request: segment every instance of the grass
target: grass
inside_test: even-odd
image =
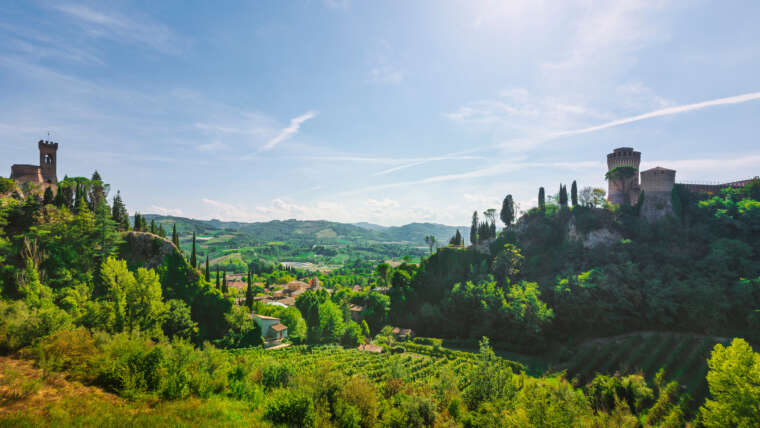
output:
[[[0,404],[0,427],[48,427],[71,426],[136,427],[203,427],[212,425],[221,427],[270,426],[261,419],[261,406],[252,406],[249,402],[220,397],[205,399],[192,398],[179,401],[128,401],[104,392],[100,389],[65,380],[62,376],[45,376],[42,370],[35,368],[30,361],[0,357],[0,396],[3,400]]]

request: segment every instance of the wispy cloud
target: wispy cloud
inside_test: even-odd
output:
[[[610,121],[599,125],[573,130],[562,131],[550,134],[546,138],[552,139],[567,136],[589,133],[598,131],[626,124],[645,120],[653,118],[674,115],[704,109],[710,107],[743,103],[760,99],[760,92],[754,92],[745,94],[690,104],[666,108],[638,115]]]
[[[130,17],[117,12],[98,10],[84,5],[74,4],[56,4],[52,9],[75,19],[88,35],[95,38],[104,38],[123,43],[135,43],[145,45],[163,53],[176,55],[184,51],[186,47],[186,42],[176,35],[170,28],[143,15]]]
[[[309,111],[304,114],[290,120],[290,124],[279,132],[276,136],[265,143],[260,149],[260,151],[267,151],[272,149],[276,146],[299,132],[301,125],[308,120],[312,119],[316,116],[316,112],[312,111]]]
[[[207,152],[211,151],[215,151],[224,149],[228,147],[227,145],[219,141],[215,141],[197,146],[197,150]]]
[[[760,92],[753,92],[744,94],[689,104],[668,107],[637,115],[622,118],[609,121],[593,126],[542,133],[537,133],[523,137],[510,139],[501,142],[493,145],[472,149],[467,151],[443,155],[443,157],[459,155],[463,153],[470,153],[497,148],[509,149],[515,151],[528,151],[548,141],[565,137],[596,132],[623,125],[655,118],[681,114],[712,107],[744,103],[760,99]],[[661,103],[670,103],[661,98]]]
[[[380,65],[382,66],[373,67],[369,72],[369,76],[368,80],[372,83],[381,84],[398,84],[402,82],[404,78],[404,75],[401,71],[390,65]]]

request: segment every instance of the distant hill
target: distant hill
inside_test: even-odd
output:
[[[424,236],[433,235],[443,246],[459,229],[467,243],[469,232],[469,227],[457,227],[431,223],[413,223],[402,226],[387,227],[364,222],[360,223],[350,224],[318,220],[291,220],[248,223],[238,222],[226,222],[214,219],[210,220],[199,220],[179,217],[148,214],[144,216],[149,223],[152,219],[163,225],[169,232],[175,223],[180,235],[186,235],[195,232],[199,235],[218,235],[227,232],[255,237],[257,241],[302,241],[306,240],[323,241],[346,241],[400,242],[416,245],[424,245]]]

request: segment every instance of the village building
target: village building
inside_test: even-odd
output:
[[[362,306],[354,304],[350,304],[349,307],[351,318],[354,322],[360,323],[362,319],[362,312],[366,309]]]
[[[382,346],[369,344],[363,344],[358,347],[359,351],[363,351],[373,353],[380,354],[384,351],[383,350]]]
[[[279,318],[272,317],[258,314],[254,314],[253,318],[256,323],[261,329],[265,347],[275,346],[281,344],[283,339],[288,338],[288,333],[287,326],[281,323]]]
[[[411,329],[395,327],[392,331],[392,333],[394,336],[396,340],[398,340],[402,341],[410,339],[414,337],[414,333]]]

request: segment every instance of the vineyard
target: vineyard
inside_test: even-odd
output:
[[[299,345],[276,350],[267,351],[250,349],[229,352],[254,358],[262,364],[273,362],[284,362],[298,371],[314,369],[321,364],[330,363],[338,370],[348,376],[360,374],[377,383],[381,383],[391,377],[397,378],[409,383],[423,383],[436,378],[442,370],[447,370],[459,377],[459,385],[462,389],[468,385],[467,374],[478,362],[478,354],[449,350],[420,345],[414,346],[416,352],[407,352],[394,354],[388,353],[378,354],[352,349],[347,349],[337,346],[322,346],[314,347]],[[502,363],[516,371],[525,369],[521,364],[501,359]]]
[[[713,347],[718,343],[728,343],[720,338],[690,334],[642,332],[610,338],[598,339],[583,344],[575,349],[568,361],[555,365],[547,371],[555,372],[566,371],[568,379],[576,379],[580,386],[590,382],[597,373],[610,374],[619,373],[624,374],[642,372],[651,385],[655,375],[660,368],[665,368],[665,378],[668,382],[675,380],[691,395],[695,403],[701,403],[707,392],[706,376],[707,372],[707,360]],[[313,347],[303,345],[268,351],[249,349],[228,352],[245,356],[263,365],[271,363],[285,363],[297,371],[314,369],[322,364],[329,364],[348,376],[360,374],[377,383],[381,383],[392,377],[401,379],[408,383],[425,383],[438,377],[442,371],[448,371],[459,377],[459,388],[465,388],[468,384],[467,374],[478,362],[478,353],[408,342],[403,344],[405,352],[376,354],[355,349],[345,349],[338,346],[323,346]],[[536,369],[527,365],[542,360],[533,357],[525,359],[514,353],[517,362],[501,358],[502,364],[510,367],[516,372],[530,372]],[[550,367],[552,358],[547,358],[545,362]]]
[[[585,343],[577,349],[573,358],[567,363],[555,368],[555,370],[567,370],[567,378],[577,378],[581,384],[588,383],[598,373],[610,374],[642,372],[650,383],[659,369],[664,368],[666,381],[677,381],[697,402],[701,402],[707,393],[707,386],[705,378],[707,373],[707,360],[713,347],[718,343],[728,344],[727,340],[714,337],[689,334],[643,332],[612,338],[600,339]]]

